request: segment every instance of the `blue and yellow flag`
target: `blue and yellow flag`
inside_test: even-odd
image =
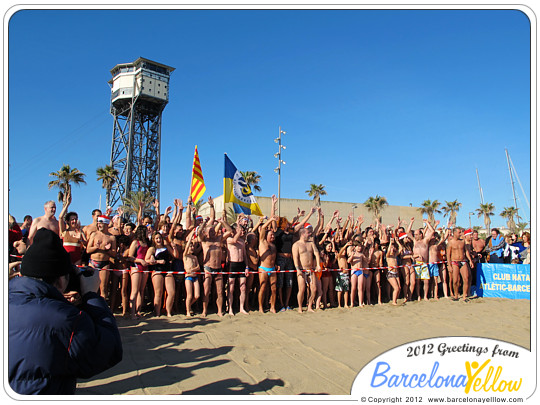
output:
[[[224,203],[233,202],[234,213],[243,213],[247,215],[254,215],[263,216],[262,212],[253,195],[250,186],[248,185],[243,177],[225,153],[224,196]]]

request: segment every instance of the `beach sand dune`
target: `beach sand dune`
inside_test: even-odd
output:
[[[530,349],[530,301],[493,298],[479,298],[467,302],[455,302],[445,299],[409,303],[398,308],[387,304],[345,310],[336,308],[312,313],[282,312],[277,314],[252,312],[248,315],[225,316],[223,319],[212,313],[206,318],[177,315],[171,318],[149,316],[137,321],[117,319],[123,341],[124,357],[120,364],[90,380],[80,380],[76,394],[112,394],[162,395],[166,394],[213,395],[273,394],[277,395],[316,394],[349,395],[353,381],[362,367],[378,355],[399,345],[425,338],[449,336],[473,336],[498,339]]]

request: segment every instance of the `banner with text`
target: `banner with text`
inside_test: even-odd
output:
[[[516,299],[530,299],[530,290],[531,286],[530,271],[530,264],[491,264],[483,263],[478,265],[477,270],[477,287],[476,292],[479,297],[492,297]]]

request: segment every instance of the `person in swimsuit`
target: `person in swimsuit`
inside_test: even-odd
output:
[[[197,257],[194,253],[195,248],[194,243],[194,239],[196,236],[195,227],[188,236],[183,253],[183,264],[185,272],[185,278],[186,298],[185,302],[186,306],[186,316],[190,317],[194,315],[191,308],[194,303],[200,298],[200,286],[199,279],[197,274],[200,270],[199,262]]]
[[[276,313],[277,281],[277,274],[275,271],[275,265],[277,253],[276,247],[274,243],[275,239],[275,234],[273,230],[268,228],[277,221],[277,216],[272,216],[266,223],[262,225],[260,230],[259,249],[260,258],[259,273],[259,284],[260,286],[258,298],[259,304],[259,312],[264,313],[264,308],[265,294],[269,284],[270,284],[270,312]]]
[[[112,258],[114,271],[112,271],[111,282],[110,306],[112,311],[116,310],[117,302],[117,292],[119,283],[121,283],[121,287],[120,291],[122,306],[122,316],[125,317],[129,314],[129,271],[128,271],[130,264],[128,260],[129,248],[131,244],[131,241],[129,237],[125,235],[119,235],[114,238],[116,238],[117,252],[116,257]]]
[[[333,238],[331,242],[327,242],[323,245],[324,247],[321,253],[321,266],[323,270],[321,280],[322,300],[322,304],[323,308],[329,307],[333,304],[335,300],[334,296],[333,273],[336,266],[336,259],[333,242]]]
[[[465,246],[465,241],[461,237],[461,229],[456,227],[453,231],[453,238],[447,245],[446,251],[447,260],[450,265],[450,268],[452,272],[453,288],[453,300],[458,302],[459,298],[458,291],[459,293],[460,274],[463,281],[462,288],[462,297],[464,301],[468,302],[468,295],[470,287],[470,280],[469,276],[470,272],[470,268],[473,264],[472,258]]]
[[[88,243],[87,252],[89,255],[89,266],[99,270],[100,280],[100,294],[104,299],[108,299],[108,284],[109,278],[110,258],[116,256],[116,238],[107,231],[111,220],[105,216],[99,216],[97,221],[97,231],[91,234]]]
[[[145,260],[150,243],[147,237],[147,228],[143,225],[139,225],[136,229],[134,239],[129,250],[129,259],[135,266],[131,268],[130,274],[131,278],[130,307],[131,319],[137,319],[141,316],[140,312],[144,295],[144,292],[148,278],[148,264]]]
[[[246,237],[246,259],[247,267],[249,267],[248,273],[246,290],[247,292],[246,307],[246,311],[250,311],[251,307],[255,308],[258,304],[259,279],[258,274],[259,256],[258,249],[258,240],[257,235],[253,232],[249,232]],[[249,295],[253,288],[251,301]],[[260,221],[263,217],[260,217]]]
[[[401,247],[399,256],[401,264],[400,268],[404,282],[403,290],[404,302],[406,302],[412,299],[413,292],[415,288],[416,274],[413,265],[413,244],[407,233],[403,232],[398,235],[398,239],[396,241]]]
[[[69,254],[73,264],[78,266],[82,264],[82,253],[86,246],[86,239],[84,233],[81,231],[77,213],[71,212],[66,213],[71,202],[71,194],[69,193],[66,197],[61,211],[59,217],[59,224],[60,236],[63,241],[63,245],[65,249]]]
[[[337,275],[335,289],[337,293],[337,302],[338,308],[341,308],[342,297],[343,299],[344,308],[349,308],[350,273],[350,270],[348,269],[347,252],[346,254],[347,249],[351,244],[351,242],[348,242],[340,248],[337,256],[337,260],[338,266],[340,270]]]
[[[418,301],[422,300],[421,299],[420,285],[423,284],[423,296],[424,300],[428,300],[431,278],[428,265],[429,261],[429,250],[428,243],[432,238],[435,230],[427,219],[423,219],[424,225],[428,228],[424,230],[420,229],[416,229],[413,234],[412,232],[408,235],[413,235],[413,240],[414,244],[413,249],[413,257],[415,261],[416,287],[416,292]],[[439,225],[439,221],[435,221],[435,226]],[[414,221],[413,217],[410,224]]]
[[[447,239],[449,234],[449,230],[447,229],[443,238],[441,238],[438,232],[435,232],[432,239],[428,242],[429,250],[429,270],[430,276],[433,281],[433,295],[434,299],[438,300],[438,280],[440,277],[442,284],[444,297],[447,298],[448,296],[447,275],[446,271],[443,271],[443,268],[437,262],[441,261],[439,253],[441,246],[443,246]]]
[[[55,217],[56,210],[56,206],[55,202],[51,200],[52,201],[47,201],[44,205],[44,215],[39,217],[35,218],[32,223],[28,235],[28,241],[27,245],[29,248],[33,241],[33,239],[35,234],[38,229],[43,228],[49,229],[59,235],[59,225],[58,221]]]
[[[229,261],[229,282],[228,299],[229,315],[234,316],[233,306],[234,302],[234,295],[236,283],[236,280],[239,280],[240,296],[239,311],[244,314],[248,314],[245,309],[246,295],[246,276],[247,278],[249,268],[246,264],[246,244],[245,240],[246,228],[242,225],[244,217],[239,214],[237,221],[233,226],[234,234],[229,236],[226,240],[226,244]]]
[[[153,267],[152,278],[152,283],[154,290],[154,311],[156,316],[160,316],[162,303],[164,284],[167,296],[165,306],[168,317],[171,317],[175,298],[175,281],[171,269],[172,260],[178,257],[178,253],[175,245],[170,245],[160,232],[155,232],[152,236],[152,246],[148,249],[144,260]]]
[[[321,291],[321,284],[320,280],[315,274],[321,271],[321,261],[319,252],[314,242],[309,240],[312,232],[306,228],[299,231],[300,239],[293,244],[292,251],[294,264],[297,272],[298,288],[299,289],[297,297],[298,305],[298,312],[302,314],[303,308],[303,303],[306,286],[310,285],[310,294],[308,299],[307,312],[314,312],[313,305],[315,302],[315,310],[319,310],[322,296]]]
[[[224,302],[223,291],[222,256],[223,252],[222,250],[223,234],[218,230],[223,226],[232,230],[228,224],[223,219],[215,220],[215,212],[213,199],[209,196],[208,201],[210,208],[210,216],[207,222],[206,219],[199,227],[197,234],[202,246],[203,252],[204,279],[203,288],[204,286],[203,310],[202,317],[207,316],[208,307],[212,285],[215,280],[216,294],[217,315],[223,317],[223,306]]]
[[[398,258],[401,253],[402,247],[401,245],[397,243],[393,237],[391,237],[389,243],[386,257],[387,261],[388,270],[387,271],[387,280],[392,288],[392,305],[398,306],[397,301],[401,288],[399,274],[398,262]]]
[[[380,245],[380,241],[377,237],[373,239],[373,251],[370,262],[368,266],[374,279],[376,284],[377,300],[379,305],[383,304],[382,303],[382,299],[381,276],[383,264],[383,252]],[[367,302],[370,303],[371,299],[371,282],[368,282],[366,285]],[[370,277],[368,280],[372,279]]]
[[[364,307],[364,293],[365,289],[364,285],[367,279],[370,275],[367,267],[371,259],[371,255],[373,254],[373,250],[371,246],[370,247],[365,239],[362,244],[361,237],[357,235],[353,241],[353,245],[349,249],[349,256],[348,261],[351,267],[351,307],[354,306],[355,295],[357,295],[360,308]],[[366,257],[366,249],[371,254]]]
[[[294,226],[284,217],[279,217],[278,224],[278,228],[275,233],[275,244],[277,249],[276,268],[278,272],[277,275],[277,287],[279,300],[282,307],[281,311],[290,310],[289,303],[293,285],[294,283],[294,264],[292,258],[292,247],[294,235]]]

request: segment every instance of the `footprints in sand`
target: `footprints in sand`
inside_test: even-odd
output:
[[[244,356],[243,361],[243,363],[250,365],[256,366],[262,363],[261,362],[261,361],[254,357],[247,355],[249,356]]]

